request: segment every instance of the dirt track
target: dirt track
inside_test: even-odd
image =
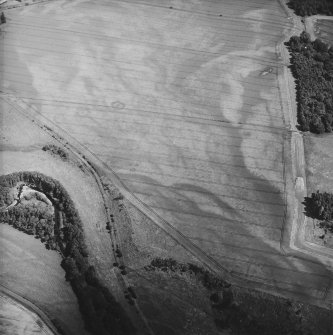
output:
[[[322,298],[329,283],[329,274],[323,265],[306,260],[286,258],[279,250],[285,210],[284,193],[285,189],[284,158],[286,128],[277,75],[283,66],[275,53],[275,45],[292,26],[277,2],[260,1],[256,3],[224,1],[198,2],[194,5],[179,1],[172,4],[172,9],[162,3],[151,6],[144,2],[130,2],[113,1],[96,6],[77,1],[70,4],[62,2],[10,12],[2,49],[3,90],[12,92],[63,128],[92,151],[102,161],[115,171],[132,194],[175,228],[185,239],[228,271],[262,283],[268,282],[270,290],[286,293],[290,290],[303,299]],[[259,75],[269,67],[273,71],[265,76]]]

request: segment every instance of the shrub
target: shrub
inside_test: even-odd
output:
[[[0,18],[0,20],[1,24],[7,23],[6,22],[6,18],[3,12],[2,11]]]

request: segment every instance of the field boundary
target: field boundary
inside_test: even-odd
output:
[[[293,28],[285,36],[282,42],[277,47],[277,51],[285,65],[283,68],[283,78],[278,82],[281,89],[285,84],[285,92],[280,94],[285,94],[287,102],[287,106],[283,106],[286,122],[287,129],[289,134],[285,141],[288,147],[284,153],[284,162],[288,161],[288,157],[291,157],[291,167],[288,168],[292,179],[290,180],[285,172],[285,178],[286,187],[285,198],[287,211],[285,214],[285,220],[281,234],[280,248],[282,252],[288,255],[295,255],[299,256],[299,252],[316,258],[330,268],[333,269],[333,250],[305,241],[305,224],[306,218],[304,214],[304,207],[302,203],[307,193],[303,134],[297,128],[297,108],[296,101],[290,96],[290,91],[295,85],[295,81],[288,66],[290,55],[284,43],[289,40],[291,36],[297,32],[300,33],[304,28],[300,18],[295,15],[287,6],[285,0],[279,0],[279,2],[293,22]]]

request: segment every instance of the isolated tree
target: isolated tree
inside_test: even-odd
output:
[[[310,43],[311,39],[310,34],[304,31],[303,31],[300,36],[300,39],[302,43]]]
[[[6,18],[3,12],[2,12],[0,17],[1,23],[2,24],[6,23]]]
[[[329,221],[333,220],[333,194],[325,192],[321,194],[318,190],[317,192],[311,194],[311,197],[306,197],[304,200],[306,214],[310,217],[320,220]]]

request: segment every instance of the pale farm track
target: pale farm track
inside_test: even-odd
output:
[[[286,65],[276,57],[275,46],[285,31],[293,29],[277,1],[211,1],[189,4],[180,1],[172,2],[173,10],[156,2],[154,6],[138,1],[113,1],[95,6],[77,1],[60,8],[62,1],[42,7],[10,12],[2,49],[3,55],[0,70],[3,77],[2,90],[11,92],[54,122],[90,150],[100,160],[114,170],[130,192],[212,260],[230,272],[249,279],[267,284],[269,289],[281,293],[292,291],[306,299],[322,299],[323,293],[329,284],[329,274],[323,266],[310,260],[291,259],[280,253],[280,242],[285,212],[284,148],[287,132],[278,88],[277,71]],[[267,66],[273,69],[272,73],[266,76],[259,75]],[[60,14],[48,17],[50,8]]]

